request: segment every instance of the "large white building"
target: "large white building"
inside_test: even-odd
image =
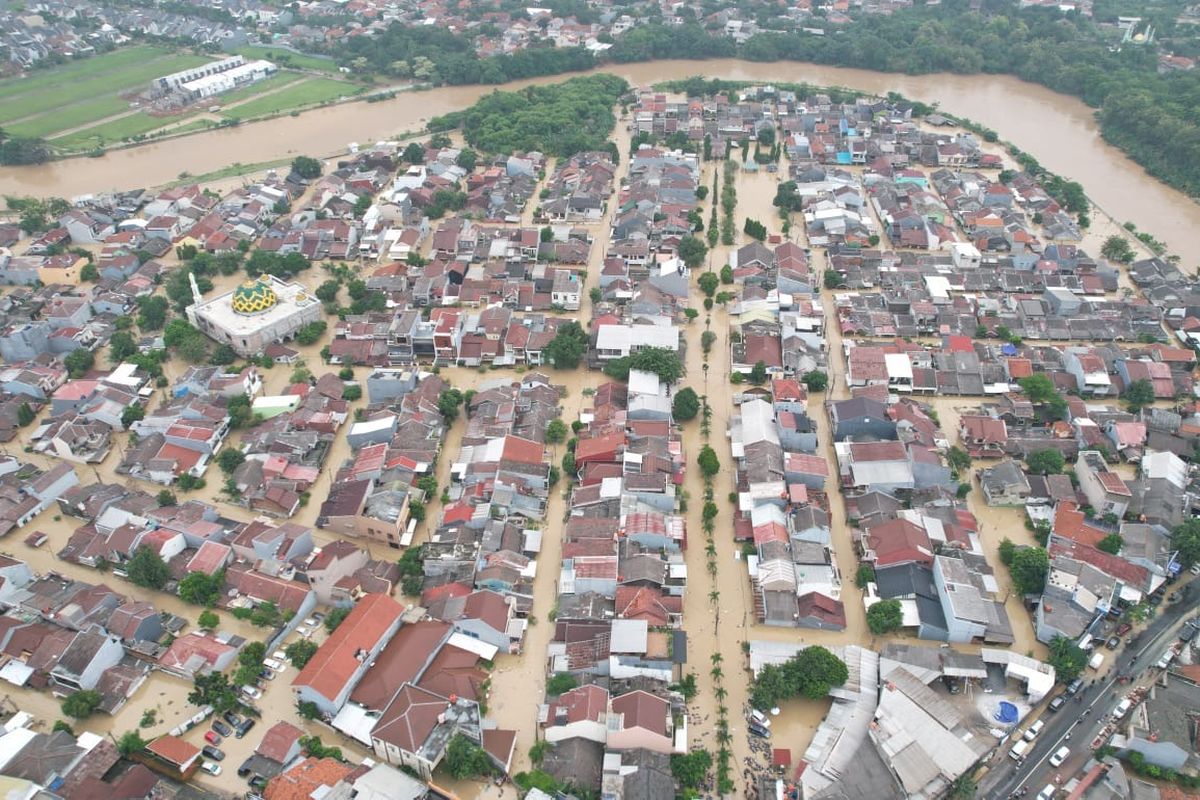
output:
[[[210,97],[265,78],[277,70],[276,65],[269,61],[259,60],[248,62],[240,55],[220,60],[158,78],[153,82],[156,88],[180,93],[189,101]]]
[[[189,321],[208,336],[219,342],[227,343],[241,356],[260,354],[269,344],[292,339],[301,328],[321,318],[320,302],[306,287],[264,274],[253,280],[247,281],[236,289],[206,301],[202,299],[193,277],[192,282],[194,303],[186,309]]]

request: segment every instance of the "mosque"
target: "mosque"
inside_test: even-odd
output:
[[[186,310],[188,321],[217,342],[229,344],[240,356],[251,356],[261,353],[270,343],[288,341],[304,326],[321,318],[320,301],[301,284],[287,282],[271,275],[263,274],[240,285],[234,290],[208,300],[203,300],[193,276],[191,280],[194,302]]]

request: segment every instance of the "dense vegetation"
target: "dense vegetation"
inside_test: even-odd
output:
[[[414,27],[398,22],[378,36],[350,37],[336,44],[330,52],[340,64],[358,72],[371,71],[391,77],[410,79],[426,83],[455,85],[504,83],[515,80],[589,69],[596,63],[590,52],[583,48],[534,47],[511,54],[481,58],[476,55],[473,37],[461,36],[448,30],[431,26]]]
[[[618,77],[603,74],[575,78],[550,86],[530,87],[514,92],[495,92],[482,98],[469,109],[436,118],[430,122],[431,129],[440,130],[461,126],[467,142],[479,150],[495,153],[536,150],[546,154],[564,157],[586,150],[612,149],[606,140],[615,123],[612,107],[628,89],[626,82]]]
[[[971,11],[967,0],[948,0],[936,6],[918,6],[888,15],[863,16],[833,35],[817,36],[796,32],[759,33],[738,49],[728,38],[711,36],[699,25],[669,26],[651,24],[630,30],[606,55],[616,63],[668,58],[698,59],[737,56],[753,61],[795,60],[880,71],[925,74],[937,72],[1009,74],[1079,98],[1099,111],[1102,134],[1162,180],[1197,196],[1200,190],[1200,70],[1158,74],[1156,48],[1135,46],[1115,47],[1119,33],[1080,16],[1046,9],[1020,9],[1002,0],[985,0],[980,11]]]

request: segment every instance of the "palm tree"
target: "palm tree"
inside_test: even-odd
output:
[[[715,604],[718,602],[720,595],[719,591],[714,589],[709,592],[708,597],[711,603]]]
[[[715,666],[710,670],[710,674],[714,681],[720,681],[723,677],[723,671],[720,666]]]
[[[723,662],[723,655],[719,652],[714,652],[710,659],[713,664],[718,664]]]
[[[727,690],[724,689],[723,686],[719,686],[714,690],[714,694],[718,700],[724,700],[727,696]]]

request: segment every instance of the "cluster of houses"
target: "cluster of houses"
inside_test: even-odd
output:
[[[681,678],[687,658],[687,636],[682,629],[687,573],[684,552],[689,542],[686,521],[679,511],[677,487],[684,480],[685,460],[681,439],[671,416],[670,392],[656,375],[633,370],[627,384],[605,383],[598,388],[572,443],[576,483],[571,492],[569,514],[562,533],[562,562],[558,576],[554,630],[546,657],[553,685],[570,675],[569,688],[549,690],[540,711],[541,737],[550,744],[541,767],[560,781],[584,788],[601,787],[608,796],[665,796],[674,791],[669,766],[670,755],[687,752],[689,723],[683,697],[670,687]]]
[[[1126,347],[1114,345],[1066,345],[1004,344],[957,335],[942,336],[940,346],[899,339],[889,342],[854,340],[846,341],[847,381],[852,388],[881,386],[899,394],[989,396],[1019,402],[1011,393],[1019,391],[1021,382],[1036,374],[1045,375],[1059,393],[1084,399],[1121,397],[1135,384],[1149,383],[1155,400],[1170,400],[1191,396],[1195,390],[1192,372],[1196,356],[1189,347],[1173,347],[1159,343]]]
[[[368,406],[361,418],[348,428],[347,437],[353,455],[339,467],[318,515],[317,526],[345,536],[362,537],[397,548],[410,546],[417,521],[412,518],[410,504],[427,504],[431,499],[416,483],[432,475],[446,429],[446,422],[438,407],[438,397],[449,386],[437,376],[408,370],[378,369],[366,379]]]

